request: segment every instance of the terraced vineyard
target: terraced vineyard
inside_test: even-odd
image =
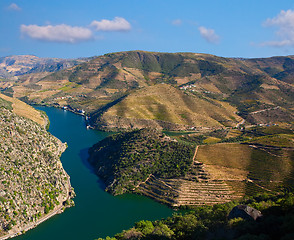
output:
[[[149,180],[139,186],[136,190],[136,192],[144,195],[156,200],[156,201],[169,205],[173,206],[177,203],[176,202],[175,198],[177,198],[179,194],[178,190],[177,189],[179,188],[180,182],[176,180],[169,180],[157,178],[156,177],[152,175],[149,179]]]
[[[165,204],[176,207],[180,206],[224,203],[247,196],[262,192],[271,192],[282,187],[292,187],[294,182],[293,136],[291,128],[270,127],[272,128],[252,128],[246,131],[242,130],[217,130],[210,132],[195,132],[183,134],[174,134],[170,132],[168,136],[152,130],[138,130],[112,136],[93,146],[90,152],[90,161],[95,167],[99,176],[106,181],[106,190],[114,194],[121,194],[126,191],[139,193],[145,195]],[[238,143],[226,143],[221,141],[241,141]],[[205,140],[215,138],[221,143]]]
[[[38,68],[23,75],[15,82],[0,81],[0,86],[6,94],[23,99],[28,102],[61,107],[68,107],[73,110],[83,109],[90,117],[90,125],[96,128],[111,130],[132,129],[149,127],[168,130],[187,130],[197,127],[221,128],[230,126],[266,124],[278,124],[282,122],[290,123],[294,120],[293,107],[293,65],[294,60],[293,56],[258,59],[247,59],[225,58],[206,54],[190,53],[162,53],[139,51],[131,51],[108,54],[89,60],[81,60],[81,64],[45,76],[42,68]]]
[[[224,181],[209,181],[201,182],[181,181],[181,185],[179,195],[177,198],[177,203],[175,206],[198,205],[206,205],[204,204],[210,205],[227,202],[236,199],[234,192],[231,187],[227,185]]]
[[[135,192],[143,194],[165,204],[175,207],[193,205],[210,205],[227,202],[237,199],[243,196],[240,192],[235,190],[232,186],[225,181],[221,180],[212,180],[208,171],[205,170],[203,164],[197,163],[193,163],[189,172],[183,177],[175,179],[169,179],[157,178],[153,176],[149,177],[147,181],[139,185]]]
[[[241,144],[235,143],[233,144],[218,144],[203,146],[199,147],[199,152],[197,156],[197,160],[204,163],[213,178],[220,180],[228,180],[232,181],[243,182],[243,184],[236,183],[238,184],[229,183],[233,189],[247,195],[252,195],[258,192],[277,190],[280,186],[287,187],[293,186],[294,181],[293,174],[294,170],[293,165],[293,148],[266,147],[261,145]]]

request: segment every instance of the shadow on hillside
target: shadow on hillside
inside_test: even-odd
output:
[[[85,149],[81,149],[79,153],[79,156],[82,161],[83,164],[87,167],[89,171],[97,177],[97,181],[99,188],[103,189],[104,191],[106,187],[104,183],[95,173],[95,171],[91,164],[88,162],[88,158],[89,156],[88,152],[89,148],[83,148]]]
[[[249,171],[248,177],[254,181],[254,184],[249,181],[246,185],[246,195],[252,196],[260,192],[270,192],[278,189],[281,187],[292,188],[294,180],[294,174],[293,153],[288,153],[282,149],[252,149],[251,156],[251,160],[247,170]]]
[[[289,176],[284,180],[284,184],[289,191],[293,190],[294,186],[294,151],[288,152],[289,156],[291,163],[291,170]]]
[[[100,116],[110,108],[120,102],[125,98],[128,96],[126,95],[123,96],[101,107],[96,111],[91,114],[91,120],[93,117],[97,117],[98,118]]]

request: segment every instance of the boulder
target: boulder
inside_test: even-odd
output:
[[[258,218],[262,217],[262,215],[260,211],[258,211],[258,210],[246,205],[237,205],[239,206],[235,206],[231,211],[228,216],[228,219],[239,218],[239,217],[248,220],[252,220],[256,221]]]

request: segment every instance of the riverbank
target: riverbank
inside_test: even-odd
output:
[[[50,218],[58,214],[62,213],[65,209],[74,205],[73,201],[70,200],[75,196],[75,194],[70,182],[70,177],[63,168],[62,164],[63,163],[59,162],[59,168],[62,169],[63,174],[65,175],[67,179],[65,187],[66,191],[66,195],[63,199],[59,199],[60,204],[58,205],[51,211],[47,214],[36,220],[23,226],[15,227],[8,231],[8,234],[1,236],[0,235],[0,240],[3,240],[15,237],[23,234],[32,229],[36,227]],[[60,140],[58,146],[56,153],[55,154],[59,156],[66,150],[66,143],[62,143]]]
[[[50,212],[46,215],[38,220],[19,229],[15,230],[10,230],[8,234],[0,237],[0,240],[4,240],[6,239],[15,237],[25,233],[30,230],[36,227],[40,224],[57,214],[61,214],[65,209],[66,208],[72,206],[70,205],[67,206],[63,204],[72,197],[72,192],[70,191],[69,190],[67,199],[61,204],[54,209],[54,210]],[[67,185],[69,189],[72,188],[68,180],[68,185]]]
[[[70,176],[70,181],[76,194],[74,199],[75,207],[69,208],[63,214],[58,214],[52,218],[26,233],[16,237],[15,240],[62,240],[66,239],[77,240],[92,240],[98,237],[105,237],[129,228],[136,222],[142,219],[157,220],[172,216],[173,210],[148,198],[133,194],[127,194],[115,197],[104,191],[104,187],[101,180],[96,176],[87,161],[89,147],[105,138],[110,133],[89,129],[87,130],[85,126],[85,119],[79,115],[56,108],[46,107],[37,107],[38,110],[45,111],[51,121],[49,132],[55,136],[63,142],[67,142],[68,147],[61,157],[61,161],[65,170]]]

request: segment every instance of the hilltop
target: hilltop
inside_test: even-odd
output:
[[[46,131],[45,127],[47,120],[40,121],[45,116],[38,111],[17,100],[8,97],[0,94],[0,238],[3,236],[11,237],[16,234],[20,234],[32,228],[54,215],[63,211],[64,208],[72,204],[70,199],[75,195],[69,181],[69,177],[63,168],[59,158],[61,154],[65,151],[66,145]]]
[[[191,146],[175,142],[161,133],[154,130],[144,129],[130,132],[113,135],[96,144],[89,150],[90,156],[89,161],[94,167],[97,173],[106,183],[106,190],[115,195],[134,190],[139,185],[152,175],[161,178],[170,178],[184,176],[192,162],[193,150]]]
[[[292,188],[294,180],[293,157],[294,144],[293,137],[293,131],[291,125],[285,128],[275,127],[257,127],[246,130],[220,130],[196,133],[179,133],[173,137],[159,131],[144,129],[112,135],[93,146],[89,151],[90,156],[89,161],[93,166],[97,174],[105,183],[107,191],[115,195],[122,194],[126,192],[133,192],[145,195],[165,204],[176,207],[181,206],[208,205],[223,203],[264,192],[269,193],[278,191],[282,188]]]
[[[138,128],[150,126],[157,128],[178,129],[178,127],[187,129],[196,126],[203,126],[212,128],[233,126],[239,123],[252,124],[274,124],[293,121],[293,86],[294,56],[250,59],[225,58],[206,54],[188,53],[164,53],[136,51],[107,54],[93,59],[87,62],[44,76],[39,73],[24,77],[10,86],[3,82],[1,84],[3,90],[7,93],[31,103],[44,104],[60,107],[66,106],[75,111],[83,109],[92,118],[91,123],[94,127],[103,129]],[[197,110],[210,108],[210,111],[202,111],[197,117]],[[140,101],[133,100],[140,95]],[[184,111],[174,111],[178,108]],[[147,108],[150,100],[151,107]],[[223,116],[220,112],[224,112]]]

